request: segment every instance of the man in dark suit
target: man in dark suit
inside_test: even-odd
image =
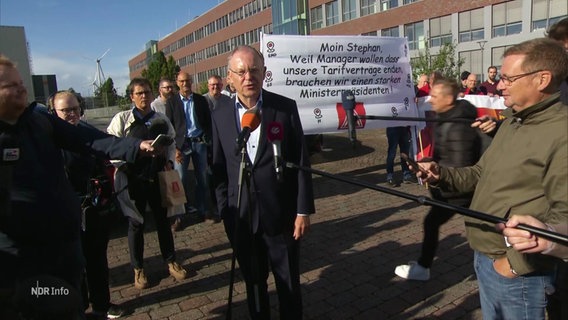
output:
[[[195,200],[197,212],[202,216],[207,218],[209,214],[209,197],[207,183],[207,145],[209,144],[211,135],[211,118],[209,106],[207,100],[201,95],[191,92],[192,80],[190,75],[186,72],[181,72],[177,75],[176,82],[179,88],[179,94],[175,94],[166,101],[166,115],[170,120],[175,130],[176,156],[176,161],[175,168],[179,172],[186,191],[186,197],[188,200],[186,207],[190,213],[193,209],[190,204],[188,167],[191,160],[193,164],[196,186]]]
[[[235,252],[246,283],[249,311],[252,319],[270,319],[270,307],[267,290],[269,263],[274,276],[279,299],[280,319],[302,319],[302,302],[300,288],[299,253],[299,240],[308,230],[310,223],[309,215],[315,212],[312,185],[311,174],[300,170],[285,168],[280,183],[275,173],[273,148],[267,140],[267,129],[270,123],[277,122],[282,125],[283,137],[281,144],[281,154],[284,161],[306,166],[310,165],[296,103],[291,99],[263,90],[262,86],[265,70],[263,57],[253,47],[241,46],[234,50],[229,59],[228,79],[236,89],[237,95],[229,105],[216,108],[212,113],[213,172],[216,185],[217,204],[224,222],[226,232]],[[244,185],[240,205],[237,207],[241,154],[235,152],[236,140],[239,135],[241,119],[245,111],[255,107],[260,109],[260,125],[252,134],[244,147],[247,151],[250,176],[250,184]]]

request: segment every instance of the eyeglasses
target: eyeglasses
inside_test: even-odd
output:
[[[163,87],[159,87],[162,89],[173,89],[173,86],[161,86]]]
[[[535,74],[539,72],[541,72],[544,70],[538,70],[530,72],[511,76],[500,75],[500,81],[504,81],[502,82],[507,86],[511,86],[513,82],[514,82],[517,80],[530,75]]]
[[[67,115],[74,113],[79,113],[80,109],[79,105],[74,107],[72,107],[60,109],[56,109],[56,111],[64,114]]]
[[[219,83],[214,83],[212,84],[208,84],[209,86],[214,87],[220,87],[223,85]]]
[[[257,68],[251,68],[247,70],[236,71],[229,68],[229,71],[233,73],[239,77],[240,78],[244,78],[247,73],[249,73],[252,75],[258,75],[261,70]]]
[[[147,90],[148,91],[134,92],[134,95],[139,97],[144,95],[149,96],[151,93],[151,91]]]

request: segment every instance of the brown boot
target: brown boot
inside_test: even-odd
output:
[[[144,289],[148,287],[148,281],[144,273],[144,270],[142,269],[136,269],[135,267],[134,271],[135,275],[134,276],[134,284],[135,288],[140,289]]]
[[[180,265],[176,262],[170,262],[172,263],[168,263],[168,267],[170,275],[174,277],[175,279],[179,281],[184,279],[187,277],[187,273],[185,269]]]

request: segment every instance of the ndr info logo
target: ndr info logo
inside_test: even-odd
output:
[[[33,295],[39,298],[39,296],[65,296],[70,294],[69,289],[62,286],[60,287],[55,287],[41,286],[39,285],[39,281],[36,281],[36,285],[35,287],[31,287],[31,295]]]

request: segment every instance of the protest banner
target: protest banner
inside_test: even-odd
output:
[[[263,88],[291,98],[297,102],[305,134],[336,132],[347,129],[346,115],[342,107],[341,95],[344,90],[351,90],[355,96],[355,115],[369,114],[395,117],[399,116],[416,117],[417,112],[406,38],[379,37],[373,36],[320,36],[274,35],[263,34],[261,40],[261,50],[264,56],[267,70]],[[358,120],[356,128],[359,129],[416,124],[402,121],[372,121]]]

